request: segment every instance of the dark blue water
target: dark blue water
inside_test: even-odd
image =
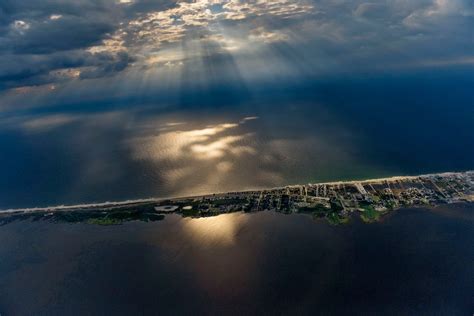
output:
[[[394,212],[379,223],[367,224],[353,218],[350,224],[336,227],[304,215],[285,215],[272,212],[249,214],[237,213],[198,219],[184,219],[171,214],[162,221],[150,223],[130,222],[117,226],[99,226],[83,223],[72,224],[47,221],[20,221],[0,226],[0,314],[5,315],[119,315],[234,314],[259,315],[263,314],[344,315],[350,314],[419,315],[470,315],[474,309],[474,289],[473,204],[459,204],[433,209],[405,209]]]
[[[286,81],[250,86],[229,83],[198,90],[171,91],[160,95],[92,102],[69,98],[67,102],[54,102],[31,108],[11,108],[0,115],[0,209],[10,208],[122,200],[154,196],[161,197],[278,186],[287,184],[377,177],[447,171],[460,171],[474,169],[474,96],[472,90],[474,78],[470,69],[415,72],[341,78],[305,79],[290,83]]]

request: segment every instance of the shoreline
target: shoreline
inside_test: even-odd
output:
[[[184,199],[203,198],[236,193],[244,193],[270,191],[304,186],[331,185],[363,184],[412,180],[420,178],[427,178],[439,176],[443,177],[460,175],[473,174],[474,170],[467,170],[469,171],[455,172],[445,172],[424,174],[412,176],[396,176],[359,180],[336,181],[301,184],[292,184],[278,187],[249,189],[237,191],[230,191],[218,192],[207,194],[185,196],[163,197],[154,197],[139,199],[132,199],[120,201],[111,201],[75,204],[69,205],[61,205],[41,207],[14,208],[8,209],[0,209],[0,214],[28,213],[39,212],[71,211],[78,210],[86,210],[92,208],[99,208],[118,207],[146,203],[156,203],[168,200],[178,201]]]

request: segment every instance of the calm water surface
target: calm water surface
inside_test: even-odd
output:
[[[159,222],[149,223],[131,222],[118,226],[104,226],[27,221],[10,223],[0,228],[0,314],[5,315],[202,314],[336,314],[471,315],[474,310],[474,254],[473,205],[464,204],[440,207],[434,210],[408,209],[397,211],[375,224],[365,224],[355,219],[348,225],[335,227],[303,215],[284,215],[272,212],[249,214],[237,213],[208,218],[192,219],[171,215]]]
[[[178,196],[323,181],[356,179],[435,172],[474,170],[474,107],[472,88],[474,82],[472,73],[462,74],[440,72],[430,74],[358,79],[328,83],[314,82],[291,86],[273,86],[258,90],[230,87],[216,91],[205,91],[200,94],[179,94],[175,99],[121,102],[59,105],[0,113],[0,209],[124,200],[137,198]]]

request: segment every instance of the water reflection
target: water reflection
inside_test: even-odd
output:
[[[247,122],[257,120],[258,116],[240,118],[238,122],[228,122],[199,126],[192,128],[194,122],[187,124],[183,122],[178,123],[168,122],[157,127],[158,135],[153,135],[153,131],[148,131],[146,135],[134,138],[130,142],[134,158],[138,160],[151,161],[168,166],[160,175],[165,178],[165,182],[172,187],[182,186],[182,189],[187,189],[189,183],[199,178],[199,187],[197,191],[204,192],[225,183],[229,183],[228,178],[235,176],[231,174],[236,164],[249,159],[257,154],[257,148],[255,148],[255,132],[245,131],[243,127]]]
[[[182,230],[189,240],[205,247],[212,246],[231,246],[235,243],[237,235],[242,226],[247,222],[249,215],[241,213],[234,213],[232,214],[228,214],[211,217],[188,219],[190,218],[183,219],[181,222],[182,226]]]
[[[235,123],[223,123],[221,124],[209,125],[203,128],[188,130],[176,130],[162,133],[157,136],[146,136],[135,140],[136,158],[140,159],[149,158],[156,160],[170,160],[179,159],[186,155],[196,159],[211,159],[220,158],[230,153],[237,154],[242,151],[233,150],[234,145],[244,141],[248,137],[252,134],[228,135],[229,130],[233,130],[234,133],[239,132],[236,128],[240,125]],[[167,128],[184,125],[186,123],[165,123]],[[251,152],[251,147],[247,149]]]

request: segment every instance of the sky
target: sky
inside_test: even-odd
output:
[[[343,77],[348,74],[410,71],[416,69],[451,67],[472,67],[474,63],[474,3],[468,0],[390,0],[373,2],[333,0],[308,1],[286,0],[264,1],[241,1],[199,0],[195,1],[141,0],[1,0],[0,5],[0,112],[54,104],[154,97],[168,94],[173,91],[177,94],[225,86],[244,87],[251,90],[265,83],[305,81],[309,78]]]

